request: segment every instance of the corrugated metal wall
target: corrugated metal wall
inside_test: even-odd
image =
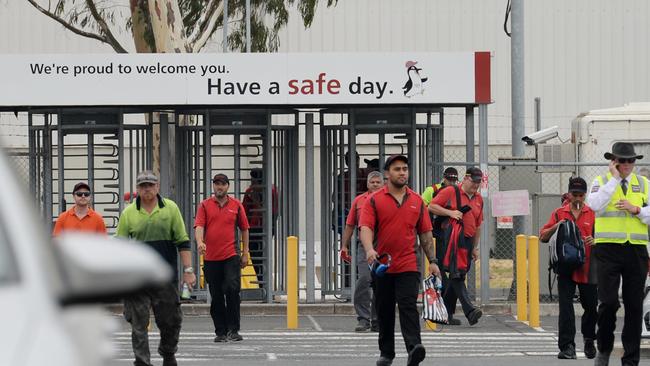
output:
[[[569,137],[570,120],[581,112],[592,109],[619,106],[631,101],[650,101],[649,84],[650,5],[647,0],[612,1],[608,0],[546,0],[542,1],[525,1],[527,132],[533,129],[533,97],[542,97],[543,126],[561,125],[563,138]],[[281,52],[452,51],[489,50],[494,52],[492,73],[494,104],[489,107],[490,143],[510,143],[510,117],[509,38],[502,32],[506,0],[340,0],[336,8],[326,8],[322,0],[312,27],[306,31],[296,11],[281,36]],[[38,12],[23,0],[0,0],[0,53],[64,53],[113,52],[110,48],[97,42],[74,35]],[[462,111],[449,110],[447,114],[447,143],[464,144]],[[220,39],[217,31],[216,39],[206,50],[218,52]],[[128,37],[124,45],[131,47]]]

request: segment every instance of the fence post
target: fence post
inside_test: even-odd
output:
[[[287,239],[287,329],[298,329],[298,238],[295,236],[289,236]]]
[[[517,303],[517,320],[522,321],[527,321],[527,279],[526,236],[521,234],[516,236],[516,273],[517,291],[516,295]]]
[[[528,243],[528,255],[529,277],[529,302],[530,306],[529,313],[529,325],[534,328],[536,328],[540,326],[539,319],[539,240],[537,236],[530,236]]]

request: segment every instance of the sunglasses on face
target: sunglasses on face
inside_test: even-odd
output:
[[[78,197],[88,197],[92,194],[89,192],[75,192],[74,195]]]
[[[629,164],[635,163],[636,159],[634,158],[618,158],[617,161],[622,164],[631,163]]]

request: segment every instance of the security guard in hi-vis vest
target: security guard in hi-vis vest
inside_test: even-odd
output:
[[[598,298],[600,303],[598,309],[597,354],[595,366],[607,366],[613,348],[616,314],[619,307],[618,290],[622,277],[622,293],[625,310],[624,326],[621,338],[624,350],[622,365],[638,365],[640,356],[640,344],[644,287],[648,271],[648,223],[650,223],[650,207],[647,207],[649,184],[647,178],[633,173],[636,161],[644,157],[635,153],[633,144],[618,142],[612,146],[612,152],[604,155],[610,162],[607,174],[595,177],[586,203],[596,212],[594,241],[597,266]]]

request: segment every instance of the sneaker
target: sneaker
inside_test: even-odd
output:
[[[392,364],[392,359],[389,358],[384,356],[381,356],[376,362],[376,366],[391,366]]]
[[[479,320],[482,316],[482,310],[478,308],[476,308],[470,312],[467,317],[470,327],[478,323]]]
[[[226,335],[218,335],[214,338],[214,342],[218,343],[222,343],[227,342],[228,339],[227,339]]]
[[[455,326],[460,326],[461,324],[461,323],[460,319],[453,318],[449,318],[448,325]]]
[[[177,366],[178,364],[176,359],[174,355],[166,355],[168,356],[163,356],[163,366]]]
[[[408,354],[408,357],[407,366],[415,366],[419,365],[422,360],[424,360],[426,352],[424,346],[421,344],[416,344],[411,350]]]
[[[242,341],[243,339],[243,337],[236,331],[230,331],[227,336],[228,340],[231,341]]]
[[[369,321],[365,319],[360,319],[362,320],[359,320],[357,325],[355,328],[355,332],[366,332],[370,331],[371,327],[370,323]]]
[[[575,347],[572,345],[568,345],[562,350],[558,353],[557,358],[560,359],[575,359],[577,358],[575,350]]]
[[[375,332],[378,333],[379,331],[379,325],[378,321],[373,321],[371,322],[371,326],[370,328],[371,332]]]
[[[592,339],[585,339],[584,342],[584,353],[586,357],[586,358],[591,359],[595,358],[596,356],[597,351],[594,344],[594,340]]]
[[[609,362],[610,354],[612,353],[607,353],[597,352],[597,354],[595,358],[594,366],[608,366]]]

